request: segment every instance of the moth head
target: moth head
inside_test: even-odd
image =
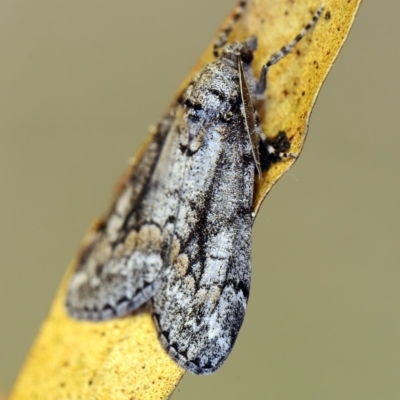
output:
[[[252,63],[253,58],[253,54],[257,47],[257,36],[252,36],[243,42],[236,42],[230,43],[224,46],[220,55],[221,59],[229,60],[235,63],[237,62],[237,57],[239,57],[243,63],[248,65]]]

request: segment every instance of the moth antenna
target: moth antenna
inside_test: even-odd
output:
[[[291,53],[296,45],[316,23],[320,17],[324,9],[324,5],[321,5],[310,21],[290,43],[283,47],[277,52],[273,54],[266,64],[262,68],[259,82],[258,82],[255,90],[256,94],[262,94],[266,91],[267,73],[269,68],[278,62],[288,54]]]
[[[218,50],[226,44],[228,40],[228,38],[236,23],[243,13],[247,5],[247,0],[241,0],[236,7],[231,18],[228,23],[226,27],[221,30],[216,39],[214,43],[213,49],[213,53],[216,58],[219,54]]]
[[[259,147],[259,142],[260,136],[256,129],[256,122],[254,114],[254,108],[252,102],[251,96],[245,79],[242,62],[239,55],[237,60],[238,64],[239,78],[239,83],[243,107],[243,114],[245,121],[245,125],[248,136],[251,144],[253,156],[256,168],[258,172],[259,178],[262,178],[262,173],[260,164]]]

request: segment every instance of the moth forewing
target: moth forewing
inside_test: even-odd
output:
[[[181,202],[176,224],[173,241],[178,250],[165,272],[161,287],[153,297],[154,319],[160,335],[160,340],[171,356],[183,367],[197,374],[206,374],[215,371],[229,355],[243,321],[250,285],[250,269],[253,186],[254,180],[254,162],[243,116],[239,111],[226,122],[222,113],[215,114],[216,110],[228,111],[235,102],[237,107],[242,101],[237,91],[238,79],[236,70],[217,60],[206,67],[193,81],[190,88],[184,95],[187,115],[192,115],[192,108],[197,108],[198,100],[203,99],[201,121],[187,119],[190,142],[197,143],[197,135],[204,135],[198,150],[191,155],[180,197]],[[223,92],[216,93],[217,88],[224,88]],[[211,73],[215,79],[208,79]]]
[[[175,114],[176,109],[172,109],[168,115],[158,125],[154,139],[137,165],[132,175],[127,180],[106,219],[81,254],[76,272],[71,281],[67,294],[66,307],[71,316],[81,319],[100,320],[122,315],[135,310],[150,299],[158,285],[157,281],[163,268],[168,252],[179,203],[179,193],[182,183],[186,159],[180,150],[181,135],[178,129]]]

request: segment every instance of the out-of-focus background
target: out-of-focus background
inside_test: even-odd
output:
[[[252,290],[246,319],[233,353],[217,373],[208,377],[185,376],[172,399],[294,399],[299,400],[400,399],[400,299],[399,236],[400,218],[399,159],[400,137],[398,125],[400,59],[398,49],[400,3],[364,2],[348,39],[321,92],[312,116],[308,139],[300,159],[271,192],[263,206],[253,231],[253,273]],[[233,0],[199,2],[179,0],[144,2],[71,0],[67,2],[3,0],[0,4],[0,382],[5,391],[11,387],[51,302],[63,274],[90,222],[107,208],[113,186],[146,135],[147,127],[159,119],[179,84],[212,37],[218,26],[233,6]]]

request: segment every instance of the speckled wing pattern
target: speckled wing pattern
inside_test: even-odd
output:
[[[122,315],[135,310],[149,300],[156,290],[160,275],[168,255],[169,247],[180,202],[179,195],[182,184],[187,157],[180,147],[182,142],[177,124],[176,108],[172,110],[158,125],[152,141],[113,205],[108,216],[95,233],[81,254],[77,269],[71,281],[67,295],[66,306],[70,315],[78,319],[103,320]]]
[[[225,44],[231,25],[220,35],[214,48],[216,59],[197,74],[155,129],[152,141],[124,184],[109,213],[89,239],[79,257],[78,265],[69,285],[66,302],[67,311],[74,319],[101,320],[124,315],[151,301],[154,321],[162,344],[171,357],[182,367],[196,374],[209,374],[219,368],[231,351],[243,321],[250,289],[252,209],[255,170],[287,156],[278,149],[287,149],[291,146],[286,137],[279,136],[279,148],[273,146],[263,136],[253,102],[264,98],[268,68],[284,57],[315,23],[323,11],[321,7],[310,22],[293,41],[272,56],[262,69],[260,81],[255,80],[251,67],[253,52],[257,47],[256,37],[252,37],[242,43]],[[242,12],[245,2],[239,2],[239,12]]]
[[[173,236],[169,263],[163,275],[161,287],[153,297],[154,318],[162,343],[172,357],[183,367],[197,374],[211,373],[219,367],[229,354],[243,321],[250,287],[252,208],[254,177],[255,168],[250,141],[247,135],[241,110],[242,101],[238,89],[238,73],[222,59],[207,66],[186,90],[183,99],[186,111],[185,116],[189,134],[190,166],[184,180],[180,199],[181,203]]]

